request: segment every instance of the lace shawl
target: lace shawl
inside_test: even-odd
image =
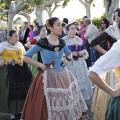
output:
[[[109,35],[118,41],[119,39],[120,41],[120,35],[119,30],[117,24],[113,25],[109,27],[105,30],[106,34],[107,32],[108,34]]]

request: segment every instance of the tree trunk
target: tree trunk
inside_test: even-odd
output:
[[[28,18],[27,16],[28,24],[32,23],[31,22],[31,17],[29,16]]]
[[[52,12],[50,10],[48,13],[48,17],[51,18],[52,16]]]
[[[82,1],[84,0],[79,0],[83,5],[85,8],[86,12],[86,16],[90,18],[91,18],[91,10],[90,9],[91,5],[94,0],[86,0]]]
[[[28,24],[31,24],[31,17],[27,15],[23,15],[27,20]]]
[[[107,1],[109,0],[105,1],[106,9],[107,16],[109,21],[112,23],[113,21],[113,15],[116,9],[119,8],[119,0],[112,0],[111,5],[110,7],[109,5],[109,1]]]
[[[43,25],[43,10],[44,10],[42,5],[36,5],[35,8],[36,20],[36,21],[39,25]]]
[[[8,31],[12,30],[12,27],[13,19],[15,15],[16,14],[14,14],[11,12],[8,13],[8,18],[7,25]]]
[[[85,3],[86,15],[88,18],[91,18],[91,11],[90,10],[91,4]]]

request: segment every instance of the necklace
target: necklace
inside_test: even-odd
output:
[[[55,46],[54,51],[56,52],[56,56],[58,59],[59,53],[59,49],[58,44],[59,46],[59,40],[58,39],[55,41],[49,38],[48,39],[49,43],[54,46],[56,45],[56,48]],[[54,43],[54,44],[53,45],[53,43]]]
[[[78,48],[78,40],[77,42],[76,37],[71,38],[70,36],[68,37],[72,40],[70,41],[73,41],[75,46],[76,46],[76,52]]]
[[[59,40],[58,39],[56,40],[52,40],[49,36],[48,41],[49,43],[53,45],[58,45],[59,44]]]
[[[59,54],[58,50],[59,52],[59,47],[55,47],[54,50],[56,52],[56,56],[58,59]]]
[[[76,47],[76,52],[78,48],[78,42],[76,40],[74,43]]]

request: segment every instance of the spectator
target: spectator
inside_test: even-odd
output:
[[[34,25],[34,30],[35,28],[33,35],[33,37],[31,38],[38,36],[39,34],[39,24],[35,22]]]
[[[31,40],[32,40],[34,32],[33,28],[34,30],[34,26],[33,25],[29,25],[29,30],[30,30],[28,35],[27,42]]]
[[[24,28],[22,32],[22,36],[23,40],[22,38],[22,43],[25,44],[27,43],[27,38],[30,30],[29,30],[28,26],[28,22],[24,22]]]
[[[84,36],[88,41],[89,45],[90,44],[92,40],[96,38],[98,35],[98,30],[96,26],[92,24],[90,19],[89,18],[85,18],[84,21],[84,22],[86,26],[87,27],[86,32]],[[93,64],[99,57],[99,53],[92,47],[90,47],[91,61],[91,65],[93,65]]]

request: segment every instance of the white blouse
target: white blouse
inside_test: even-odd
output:
[[[120,67],[120,43],[119,46],[119,52],[118,49],[116,46],[116,44],[114,44],[112,48],[110,48],[112,49],[108,51],[105,55],[101,56],[89,70],[89,71],[93,71],[94,72],[100,76],[104,75],[103,74],[103,73],[108,72],[108,71],[113,69],[116,68]],[[118,43],[117,41],[116,43]]]

